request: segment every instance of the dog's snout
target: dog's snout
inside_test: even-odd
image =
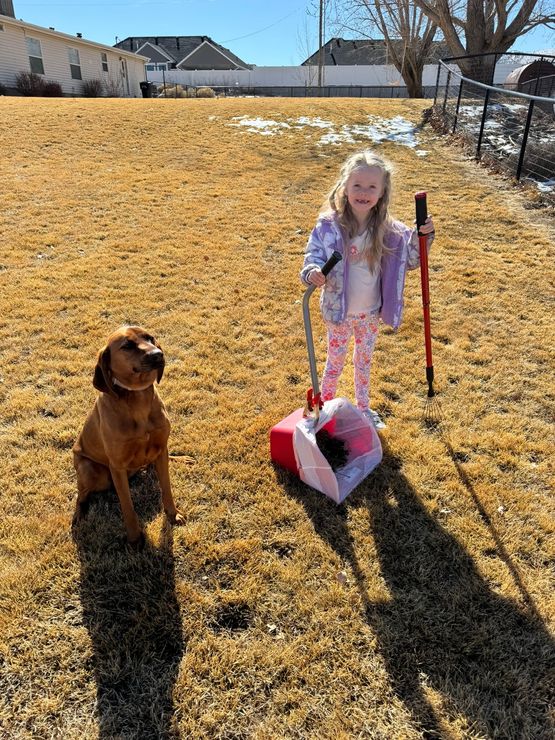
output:
[[[164,356],[162,350],[158,348],[155,348],[146,353],[145,357],[148,362],[153,366],[161,366],[164,362]]]

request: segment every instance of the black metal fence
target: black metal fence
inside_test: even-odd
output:
[[[535,95],[485,84],[462,75],[455,59],[439,61],[434,108],[446,132],[459,134],[474,147],[476,158],[488,158],[518,180],[530,180],[551,200],[555,200],[555,98]],[[538,89],[541,80],[529,81],[522,84],[534,83],[534,89]]]
[[[218,93],[226,96],[241,95],[253,95],[271,97],[343,97],[366,98],[409,98],[406,86],[393,86],[395,85],[381,86],[337,85],[335,86],[322,86],[322,88],[307,86],[268,86],[252,88],[231,87],[223,88],[212,88]],[[436,88],[429,86],[424,96],[429,97],[433,96]]]
[[[409,98],[406,86],[372,86],[350,85],[324,86],[320,89],[315,86],[258,86],[254,87],[236,86],[212,86],[203,87],[210,87],[218,96],[227,97],[241,96],[260,97],[293,97],[298,98],[321,97],[387,98]],[[187,90],[187,97],[196,97],[196,89],[202,89],[202,87],[177,86],[172,82],[166,82],[166,89],[161,97],[179,97],[179,88]],[[436,90],[435,86],[424,87],[424,97],[433,97]]]

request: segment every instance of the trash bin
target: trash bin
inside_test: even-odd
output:
[[[147,81],[143,81],[141,82],[140,83],[140,87],[142,94],[143,98],[151,98],[152,96],[152,87],[153,87],[151,83]]]

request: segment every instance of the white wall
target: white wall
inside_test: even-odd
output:
[[[165,72],[148,72],[148,80],[155,82],[167,82],[193,86],[203,85],[233,87],[298,86],[317,86],[317,67],[299,66],[297,67],[256,67],[251,70],[172,70]],[[391,85],[405,87],[403,79],[393,65],[352,65],[324,67],[323,85],[387,86]],[[437,76],[437,65],[424,65],[423,84],[427,86],[435,85]],[[496,73],[495,83],[503,82],[511,68],[504,64]]]
[[[44,29],[17,21],[12,22],[7,18],[0,15],[0,25],[4,27],[0,34],[0,82],[6,86],[14,88],[17,74],[22,71],[30,72],[30,66],[26,44],[26,36],[40,40],[44,70],[44,79],[59,82],[64,93],[70,95],[82,95],[82,81],[93,79],[111,80],[123,97],[141,97],[139,83],[145,79],[144,68],[144,60],[134,55],[122,55],[121,50],[88,43],[83,40],[62,34],[50,33]],[[78,48],[80,59],[82,80],[72,80],[68,56],[68,47]],[[102,72],[101,53],[106,53],[108,61],[108,72]],[[126,60],[129,91],[122,75],[122,60]]]

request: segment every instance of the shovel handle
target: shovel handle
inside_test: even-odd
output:
[[[313,341],[309,307],[309,300],[316,287],[313,283],[305,290],[303,298],[303,316],[309,363],[313,392],[315,396],[319,396],[319,385],[314,347]],[[326,262],[320,270],[325,277],[342,258],[340,252],[334,251],[331,256]]]
[[[334,251],[331,256],[326,262],[321,269],[322,274],[325,276],[329,273],[338,262],[342,259],[342,255],[338,252]]]

